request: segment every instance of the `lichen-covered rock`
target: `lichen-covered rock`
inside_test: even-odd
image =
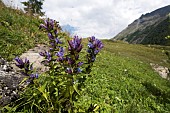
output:
[[[19,97],[18,92],[18,91],[22,90],[22,88],[26,86],[26,84],[22,84],[22,86],[19,86],[19,84],[23,79],[25,76],[19,73],[20,69],[19,68],[15,66],[15,61],[10,62],[10,63],[8,62],[4,59],[0,57],[0,106],[4,106],[8,104],[12,101],[17,99]],[[40,63],[43,61],[43,57],[38,54],[41,52],[43,52],[48,50],[48,47],[45,45],[39,44],[34,48],[29,50],[21,55],[20,58],[23,59],[27,58],[32,64],[33,62],[33,67],[37,69],[36,70],[38,73],[39,74],[44,72],[48,70],[48,67],[46,67],[42,64]]]
[[[6,61],[2,58],[0,58],[0,106],[4,106],[8,104],[12,101],[17,99],[19,97],[18,93],[19,87],[19,83],[23,80],[24,76],[12,69],[12,68],[7,61]]]

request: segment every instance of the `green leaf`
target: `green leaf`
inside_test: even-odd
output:
[[[56,85],[56,82],[55,81],[51,82],[54,84],[52,85]]]
[[[49,96],[48,91],[47,93],[45,89],[47,84],[47,83],[46,81],[43,85],[38,88],[38,90],[44,95],[42,95],[48,102],[48,94]]]
[[[70,94],[71,96],[74,92],[74,90],[73,86],[70,86],[69,91],[70,89]]]
[[[94,106],[94,111],[93,109],[94,112],[98,110],[99,108],[99,107],[96,103]]]
[[[77,88],[78,85],[76,84],[73,85],[74,90],[79,94],[77,95],[80,95],[79,90]]]
[[[58,96],[58,88],[55,88],[56,92],[54,93],[57,98]]]
[[[19,85],[20,85],[25,82],[28,78],[29,77],[25,77],[21,82]]]
[[[40,92],[44,92],[47,84],[47,83],[46,81],[43,85],[38,88],[38,89]]]

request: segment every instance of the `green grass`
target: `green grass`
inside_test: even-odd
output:
[[[152,46],[136,45],[128,44],[120,42],[114,42],[107,40],[102,40],[105,46],[104,48],[97,58],[92,74],[91,72],[92,77],[87,80],[85,84],[86,86],[81,93],[82,95],[79,100],[75,105],[84,108],[88,108],[91,103],[96,104],[100,106],[101,113],[109,113],[113,112],[122,113],[161,113],[168,113],[170,110],[170,82],[162,78],[155,72],[154,72],[149,63],[153,63],[165,66],[170,67],[169,63],[167,61],[167,56],[163,53],[163,49],[169,50],[170,46]],[[17,10],[13,10],[9,8],[4,7],[2,3],[0,3],[0,55],[8,59],[8,60],[12,60],[16,55],[19,55],[29,49],[34,47],[38,43],[46,43],[47,38],[45,34],[41,32],[38,28],[39,25],[42,21],[38,19],[28,16]]]
[[[158,74],[153,71],[150,65],[145,62],[142,62],[138,56],[136,60],[136,58],[128,52],[124,55],[130,54],[127,58],[123,55],[114,53],[115,48],[111,48],[107,51],[108,46],[115,45],[123,45],[119,43],[113,43],[113,45],[110,41],[109,45],[105,45],[105,48],[98,57],[92,72],[92,78],[89,78],[86,83],[86,87],[83,92],[83,96],[80,100],[78,104],[80,106],[90,106],[90,103],[98,104],[101,108],[102,112],[107,113],[115,112],[124,113],[143,113],[160,112],[164,113],[170,111],[170,82],[166,80],[161,78]],[[133,45],[124,44],[124,48],[126,45],[126,49],[131,48],[131,46],[139,46],[137,45]],[[109,42],[104,41],[105,44]],[[122,52],[123,50],[119,51]],[[135,59],[131,58],[134,57]]]
[[[34,47],[36,43],[42,43],[46,41],[47,39],[44,34],[43,32],[40,32],[39,27],[40,23],[42,23],[42,20],[41,20],[36,17],[29,16],[20,11],[5,7],[3,3],[0,0],[0,55],[8,60],[12,60],[14,57],[19,55],[30,48]]]
[[[148,45],[131,44],[124,43],[120,41],[116,42],[113,42],[109,40],[104,40],[105,47],[104,50],[115,54],[116,55],[118,55],[139,60],[146,63],[153,63],[158,64],[160,65],[169,67],[170,65],[168,62],[168,58],[165,54],[165,53],[162,52],[165,50],[170,51],[170,46],[164,46],[154,45],[150,45],[146,46]]]

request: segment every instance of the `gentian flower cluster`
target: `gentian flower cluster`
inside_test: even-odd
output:
[[[24,61],[18,57],[16,57],[15,60],[17,62],[16,65],[18,67],[21,69],[23,69],[21,72],[23,75],[31,77],[26,81],[30,83],[31,83],[34,78],[38,78],[38,74],[36,73],[37,74],[33,74],[33,68],[32,63],[31,65],[29,61],[26,57]]]
[[[89,38],[88,48],[87,53],[88,51],[87,59],[88,57],[88,63],[93,62],[95,61],[96,57],[96,56],[104,46],[101,41],[97,39],[93,36]]]
[[[44,19],[44,24],[40,24],[40,29],[43,28],[47,33],[48,31],[48,37],[50,41],[50,45],[54,48],[56,47],[56,45],[63,43],[59,40],[58,35],[58,31],[60,28],[59,24],[57,24],[59,23],[52,19],[46,19],[45,21]]]
[[[51,19],[46,19],[45,21],[44,19],[44,24],[40,24],[40,29],[43,28],[48,32],[52,32],[50,31],[54,30],[54,33],[57,33],[57,29],[54,29],[59,27],[58,21],[57,23],[55,20]]]
[[[45,57],[46,61],[50,63],[52,61],[57,62],[62,66],[65,68],[65,72],[69,74],[76,74],[82,72],[82,70],[80,67],[85,63],[81,62],[78,62],[79,58],[79,54],[81,51],[83,47],[82,42],[82,38],[77,37],[79,36],[74,36],[74,38],[70,40],[68,40],[68,53],[69,54],[65,55],[65,48],[58,45],[63,43],[59,40],[58,35],[57,27],[55,27],[59,25],[55,21],[51,19],[48,19],[44,21],[46,23],[40,25],[40,28],[44,28],[48,33],[49,42],[51,46],[50,50],[49,52],[45,51],[44,53],[40,53],[40,55]],[[101,41],[97,39],[93,36],[89,38],[88,48],[88,52],[87,56],[88,60],[88,64],[89,64],[95,61],[96,57],[96,56],[100,51],[103,47],[103,45]],[[57,56],[57,58],[55,57],[52,56]],[[54,64],[53,62],[52,64]]]
[[[48,32],[49,43],[50,45],[50,50],[48,51],[46,51],[39,53],[40,55],[45,57],[46,61],[45,59],[44,62],[47,66],[51,61],[55,61],[54,60],[52,56],[54,56],[56,52],[59,52],[57,51],[61,49],[60,48],[59,44],[61,44],[63,43],[59,40],[58,35],[58,29],[60,29],[60,27],[58,23],[59,22],[54,21],[56,20],[49,19],[47,19],[43,22],[45,23],[40,25],[40,29],[42,28],[47,32]],[[60,54],[60,58],[57,60],[61,61],[62,59]]]
[[[83,45],[82,44],[82,39],[77,36],[73,36],[75,37],[73,39],[68,41],[69,46],[68,48],[69,54],[66,58],[67,63],[68,61],[69,67],[67,67],[66,72],[66,73],[70,74],[79,73],[83,70],[79,69],[81,68],[79,67],[83,65],[83,62],[80,62],[76,63],[77,60],[79,60],[79,54],[82,49]]]
[[[62,47],[60,47],[58,53],[57,51],[56,56],[58,56],[57,61],[63,63],[64,59],[65,61],[64,54],[64,48]]]
[[[69,46],[68,50],[72,53],[73,52],[77,52],[78,53],[82,50],[82,46],[83,47],[81,43],[82,41],[82,39],[77,36],[74,36],[74,38],[72,40],[68,41]]]

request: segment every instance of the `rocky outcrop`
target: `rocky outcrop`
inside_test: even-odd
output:
[[[39,73],[40,73],[44,72],[48,70],[48,67],[44,66],[41,62],[43,61],[44,57],[40,56],[39,53],[41,52],[48,51],[48,49],[47,45],[39,44],[37,46],[32,49],[30,49],[21,55],[20,58],[23,59],[27,58],[30,62],[31,63],[33,63],[33,68]],[[15,70],[19,70],[19,68],[14,65],[16,64],[13,63],[12,66]],[[15,62],[16,61],[12,61],[14,62]]]
[[[170,80],[170,75],[169,77],[170,74],[169,69],[166,67],[160,66],[157,64],[150,63],[150,64],[155,71],[163,78]]]
[[[23,80],[24,76],[14,70],[13,69],[10,65],[9,62],[6,61],[2,58],[0,58],[0,106],[4,106],[11,102],[11,101],[15,100],[19,97],[18,92],[22,87],[23,86],[19,86],[19,83]]]
[[[5,60],[4,59],[0,57],[0,107],[8,104],[12,101],[16,100],[19,96],[18,91],[23,90],[21,89],[27,85],[25,84],[23,84],[19,85],[21,81],[22,81],[25,76],[19,73],[20,69],[19,68],[15,66],[15,61],[10,62],[10,63]],[[35,48],[29,50],[21,55],[20,58],[23,59],[27,58],[33,64],[34,70],[35,68],[38,74],[39,72],[39,74],[48,70],[48,67],[46,67],[42,64],[40,63],[43,61],[43,57],[39,55],[39,52],[45,52],[43,51],[48,50],[48,47],[46,45],[42,45],[38,44]]]

